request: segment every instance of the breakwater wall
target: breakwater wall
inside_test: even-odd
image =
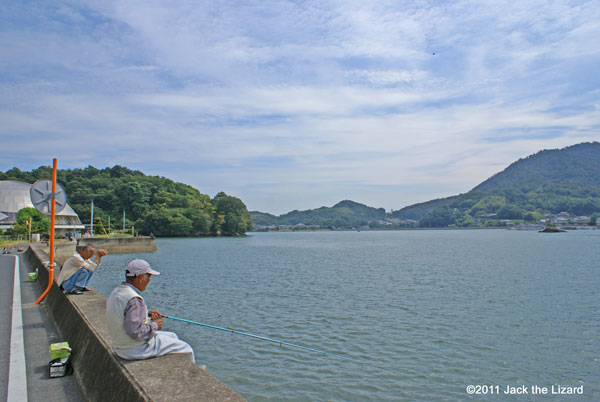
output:
[[[244,401],[242,397],[190,361],[186,356],[174,354],[138,361],[124,361],[114,354],[112,344],[108,336],[105,317],[106,299],[96,291],[92,290],[81,295],[65,295],[54,282],[52,287],[44,301],[47,312],[63,340],[68,341],[73,350],[72,359],[75,379],[86,401],[101,401],[114,400],[135,402],[140,401]],[[39,274],[38,283],[41,289],[46,289],[49,273],[42,263],[48,260],[48,256],[39,245],[32,245],[23,256],[30,272],[38,270]]]
[[[110,254],[120,253],[143,252],[152,252],[158,250],[153,237],[114,238],[108,238],[96,237],[94,238],[83,238],[77,240],[77,246],[81,247],[91,243],[97,248],[101,248],[107,250]]]
[[[124,238],[98,238],[87,238],[70,241],[66,240],[59,240],[55,241],[55,261],[62,266],[66,260],[74,254],[77,249],[91,243],[97,248],[101,248],[107,250],[110,254],[141,252],[152,252],[158,250],[153,237],[146,237]],[[49,255],[49,247],[47,243],[45,246],[41,246],[43,251]]]
[[[68,241],[55,241],[55,245],[54,249],[55,249],[54,257],[55,261],[59,263],[61,267],[66,260],[74,254],[76,250],[76,241]],[[49,245],[46,245],[42,250],[47,254],[49,254]]]

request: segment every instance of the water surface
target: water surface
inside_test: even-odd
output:
[[[528,385],[584,385],[584,396],[568,397],[574,400],[600,400],[599,333],[600,231],[578,231],[560,234],[495,230],[384,231],[380,232],[318,232],[254,233],[244,238],[157,239],[158,252],[107,256],[90,284],[106,296],[122,279],[124,265],[133,258],[146,258],[162,275],[153,279],[144,295],[148,305],[166,314],[284,340],[346,356],[352,360],[321,355],[166,319],[164,329],[175,331],[194,348],[198,364],[206,364],[210,373],[251,401],[343,401],[462,400],[470,398],[464,389],[469,384]],[[535,397],[505,397],[501,399],[530,400]]]

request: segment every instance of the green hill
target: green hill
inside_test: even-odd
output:
[[[278,217],[274,215],[257,211],[250,211],[249,214],[253,223],[256,227],[257,225],[264,226],[276,225]]]
[[[538,223],[545,215],[566,212],[579,216],[586,215],[595,218],[600,216],[600,142],[573,145],[562,149],[544,150],[515,162],[466,193],[415,204],[387,214],[383,208],[378,209],[347,200],[333,206],[303,211],[296,210],[280,216],[254,211],[249,213],[253,223],[258,226],[303,224],[309,226],[348,228],[366,225],[377,226],[378,222],[387,220],[388,228],[412,226],[428,227],[445,227],[455,225],[460,227],[497,225],[499,220],[507,219]]]
[[[522,219],[534,221],[544,214],[566,212],[576,215],[591,215],[600,212],[600,142],[573,145],[562,149],[544,150],[515,162],[503,170],[464,194],[408,206],[393,213],[394,218],[419,220],[420,226],[438,227],[453,224],[460,226],[471,226],[481,217],[493,217],[497,219]]]
[[[348,200],[344,200],[331,207],[323,207],[316,209],[301,211],[295,210],[278,217],[273,215],[255,211],[250,211],[250,216],[254,225],[258,226],[279,225],[285,225],[294,226],[298,224],[303,224],[307,226],[318,226],[322,228],[351,228],[366,225],[371,221],[386,218],[386,211],[382,208],[376,209],[365,205]]]
[[[600,143],[595,143],[584,143],[567,147],[562,149],[544,150],[513,163],[504,170],[475,187],[472,191],[486,191],[502,189],[518,189],[525,193],[535,190],[548,183],[557,182],[570,182],[582,186],[600,186]]]
[[[88,221],[91,213],[91,201],[94,200],[94,224],[100,231],[100,226],[108,228],[109,217],[113,227],[123,228],[123,209],[126,213],[125,225],[129,228],[134,225],[139,232],[145,234],[152,233],[157,236],[230,235],[242,234],[251,229],[251,224],[246,207],[241,200],[221,192],[212,199],[191,186],[162,177],[152,176],[117,165],[111,168],[98,169],[90,166],[84,169],[57,170],[57,180],[66,190],[69,205],[77,212],[82,221]],[[50,179],[52,171],[51,167],[40,167],[28,173],[15,168],[0,174],[0,180],[16,180],[32,183],[39,179]]]

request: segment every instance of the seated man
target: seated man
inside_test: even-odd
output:
[[[87,244],[77,253],[67,259],[63,265],[57,280],[61,288],[68,294],[83,294],[81,293],[90,289],[87,286],[94,271],[101,262],[102,257],[108,253],[104,250],[100,249],[96,252],[92,244]],[[88,260],[96,253],[95,261]]]
[[[126,280],[113,290],[107,301],[106,310],[106,318],[109,335],[112,340],[117,355],[123,359],[130,360],[145,359],[172,353],[184,353],[195,363],[194,352],[190,345],[180,340],[175,333],[162,331],[162,314],[155,310],[148,310],[140,293],[145,290],[153,275],[159,275],[159,272],[152,270],[149,264],[144,260],[137,259],[130,262],[126,268]]]

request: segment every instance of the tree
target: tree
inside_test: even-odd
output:
[[[106,233],[106,231],[103,225],[101,217],[97,216],[95,216],[94,219],[94,232],[98,235],[102,235]]]
[[[134,171],[119,165],[109,168],[98,169],[90,166],[84,169],[57,170],[57,179],[64,187],[69,199],[69,204],[77,213],[82,221],[88,222],[91,215],[91,201],[94,200],[94,218],[101,218],[103,223],[107,222],[108,217],[113,217],[113,226],[121,226],[122,222],[120,218],[126,210],[126,226],[134,224],[141,233],[168,236],[182,236],[218,234],[224,224],[223,233],[233,234],[242,233],[251,228],[245,205],[237,198],[237,204],[233,196],[231,200],[223,193],[221,198],[232,205],[226,208],[228,213],[220,213],[223,217],[223,222],[219,225],[215,206],[208,195],[202,194],[191,186],[162,177],[145,175],[139,171]],[[41,178],[48,179],[51,174],[51,167],[41,167],[29,172],[23,172],[16,167],[4,173],[0,172],[0,179],[18,180],[31,183]],[[103,232],[96,219],[96,233],[101,235]]]
[[[170,214],[167,208],[159,208],[159,209],[148,211],[139,219],[136,222],[136,226],[141,232],[146,233],[152,233],[158,236],[166,236],[170,235],[170,231],[169,227],[170,223]]]
[[[456,223],[456,219],[454,215],[452,210],[447,206],[442,206],[435,209],[427,213],[424,217],[419,220],[419,227],[445,227],[450,225]]]
[[[538,212],[534,211],[530,212],[525,213],[523,217],[526,222],[539,222],[540,220],[544,218],[544,216]]]
[[[188,234],[192,233],[192,221],[179,213],[178,213],[171,217],[170,216],[169,225],[169,231],[168,235],[173,236],[179,236]]]
[[[214,206],[211,204],[208,196],[203,196],[199,199],[193,199],[188,201],[188,206],[183,213],[192,223],[192,232],[195,234],[209,234],[214,221]]]
[[[496,213],[506,204],[506,200],[504,197],[496,195],[492,195],[481,198],[470,210],[468,214],[474,217],[478,217]]]
[[[523,217],[523,211],[517,206],[513,204],[506,204],[499,209],[496,217],[499,219],[522,219]]]
[[[251,223],[249,214],[245,205],[239,198],[230,196],[221,191],[213,198],[212,202],[215,207],[215,212],[217,216],[216,224],[212,227],[215,232],[220,230],[223,235],[234,235],[244,233],[251,228]],[[223,216],[222,220],[218,217]]]
[[[17,212],[16,223],[13,228],[9,229],[11,234],[27,234],[28,230],[27,225],[27,221],[31,222],[31,233],[49,233],[50,227],[50,220],[46,215],[36,209],[36,208],[29,207],[21,209]]]
[[[471,227],[476,226],[476,223],[474,219],[470,215],[466,214],[465,214],[459,219],[461,220],[457,219],[457,226],[464,227]]]

